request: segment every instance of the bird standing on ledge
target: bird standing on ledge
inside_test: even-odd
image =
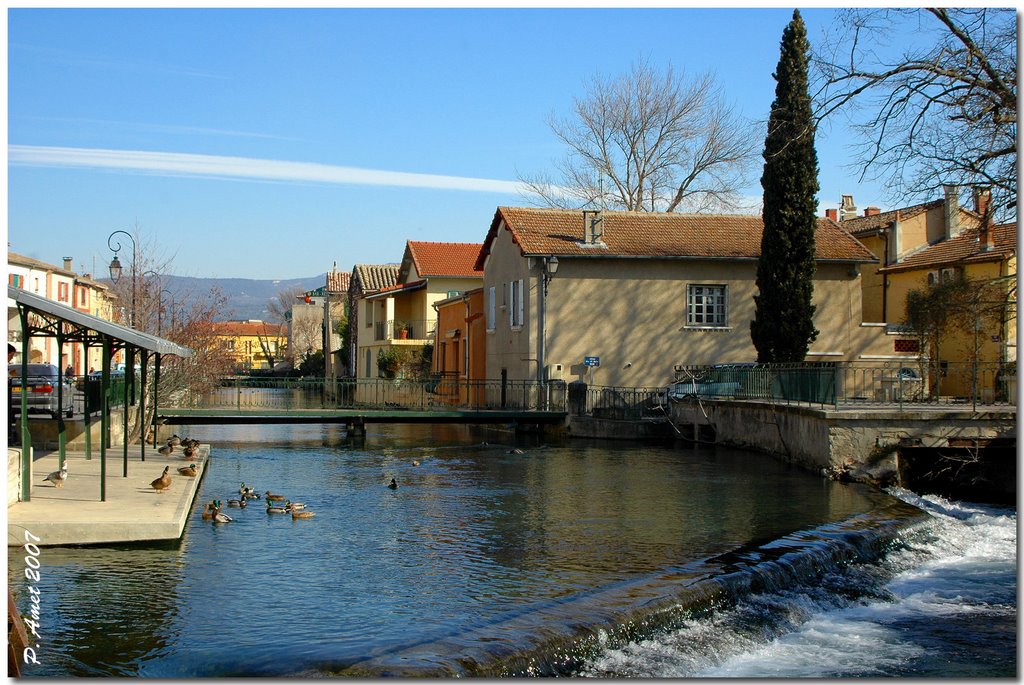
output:
[[[169,488],[171,484],[171,479],[169,475],[169,466],[165,466],[163,473],[160,477],[151,482],[151,487],[157,491],[161,492]]]
[[[55,488],[61,488],[68,477],[67,464],[66,461],[59,471],[56,471],[49,474],[44,478],[44,482],[49,481],[53,483]]]

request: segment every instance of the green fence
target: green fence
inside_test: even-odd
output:
[[[678,400],[690,397],[756,399],[784,403],[805,403],[824,406],[863,404],[897,405],[950,404],[993,405],[1016,404],[1016,368],[1000,364],[929,362],[878,365],[860,362],[819,362],[796,364],[727,364],[675,367],[675,380],[666,391],[669,398]]]

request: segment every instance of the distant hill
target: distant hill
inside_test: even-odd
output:
[[[218,288],[228,301],[217,317],[220,321],[253,319],[270,320],[266,304],[281,291],[292,288],[299,287],[305,290],[311,290],[323,286],[326,281],[326,273],[311,277],[295,279],[275,280],[265,280],[230,278],[201,278],[164,275],[162,284],[174,297],[177,302],[190,302],[196,298],[204,298],[208,296],[212,288]]]

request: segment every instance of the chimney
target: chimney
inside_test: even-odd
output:
[[[975,187],[973,190],[973,196],[975,211],[984,220],[989,220],[987,213],[989,210],[991,199],[991,190],[987,187]]]
[[[856,218],[857,214],[852,195],[842,195],[840,211],[840,221]]]
[[[834,208],[826,209],[825,212],[826,217],[834,222],[838,222],[838,210]]]
[[[896,210],[894,219],[888,230],[886,265],[897,264],[900,256],[900,247],[901,229],[900,224],[901,218],[899,210]]]
[[[72,257],[63,257],[64,269],[68,271],[72,271],[73,269],[72,263],[73,261]]]
[[[583,210],[584,228],[584,238],[583,243],[586,245],[603,245],[603,212],[600,210]]]
[[[880,214],[881,212],[880,208],[874,206],[870,206],[864,209],[864,217],[874,216]]]
[[[944,185],[945,201],[945,233],[944,238],[948,240],[960,234],[961,230],[959,219],[958,187],[954,185]]]

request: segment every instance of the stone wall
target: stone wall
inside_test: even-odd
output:
[[[700,440],[772,453],[808,469],[833,475],[849,475],[859,480],[872,481],[885,480],[885,474],[898,472],[898,456],[901,448],[950,448],[965,440],[1016,439],[1016,411],[1012,408],[998,412],[974,412],[953,407],[930,407],[914,411],[880,410],[847,410],[839,411],[744,401],[696,401],[675,403],[670,417],[681,433],[694,435]]]

